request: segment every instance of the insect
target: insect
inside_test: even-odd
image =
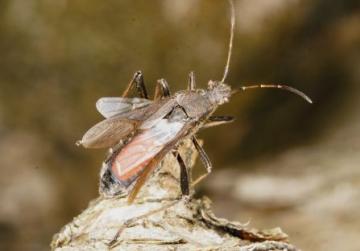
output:
[[[202,180],[212,169],[212,164],[205,151],[199,143],[195,134],[202,128],[210,127],[230,122],[234,117],[226,116],[212,116],[217,107],[229,101],[230,96],[237,92],[255,88],[276,88],[285,90],[295,93],[311,103],[310,98],[300,91],[289,86],[269,84],[263,84],[244,86],[233,90],[229,85],[224,83],[227,76],[231,57],[234,32],[235,17],[233,4],[231,0],[231,19],[229,48],[222,81],[209,81],[206,89],[197,89],[193,71],[189,75],[188,88],[171,95],[168,83],[163,79],[158,80],[153,100],[150,100],[145,86],[142,72],[136,72],[121,97],[108,97],[100,98],[96,104],[97,110],[106,118],[89,129],[78,143],[87,148],[99,148],[112,147],[113,151],[104,164],[102,175],[101,189],[110,194],[115,194],[124,190],[130,190],[128,201],[132,203],[146,180],[166,154],[172,152],[179,163],[180,169],[180,179],[181,191],[183,195],[189,195],[190,185],[188,170],[181,156],[176,150],[177,146],[185,139],[189,138],[193,143],[207,172],[196,180],[195,184]],[[133,87],[137,89],[138,97],[130,98],[128,96]]]

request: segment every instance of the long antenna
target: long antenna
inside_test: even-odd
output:
[[[301,91],[290,86],[277,84],[255,84],[253,85],[243,86],[232,91],[233,94],[238,92],[241,91],[245,91],[249,89],[264,88],[269,88],[282,89],[293,93],[299,96],[311,104],[313,103],[311,99],[304,93]]]
[[[235,21],[235,11],[234,4],[232,0],[229,0],[230,8],[231,12],[231,16],[230,33],[230,39],[229,43],[227,59],[224,71],[223,77],[221,81],[222,82],[224,82],[228,74],[230,63],[231,56],[232,52],[233,42],[234,33]]]

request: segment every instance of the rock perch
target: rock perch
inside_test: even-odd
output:
[[[172,154],[168,154],[148,180],[133,204],[128,204],[126,196],[121,196],[109,198],[103,195],[89,203],[88,208],[62,228],[60,232],[54,235],[51,245],[52,250],[59,251],[78,251],[109,250],[115,251],[126,250],[226,250],[253,251],[282,250],[292,251],[299,250],[287,242],[287,235],[278,228],[267,230],[257,230],[251,228],[247,225],[218,218],[211,212],[211,201],[207,198],[195,199],[193,189],[191,198],[181,198],[179,179],[179,168],[176,160]],[[185,140],[178,148],[188,167],[192,167],[197,156],[190,140]]]

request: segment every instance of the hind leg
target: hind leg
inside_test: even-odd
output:
[[[144,81],[143,75],[141,71],[137,71],[132,78],[124,92],[123,91],[122,97],[126,97],[128,96],[130,91],[135,87],[140,98],[143,98],[148,99],[148,96]]]

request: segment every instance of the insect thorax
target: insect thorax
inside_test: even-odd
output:
[[[206,95],[204,95],[204,90],[200,90],[195,92],[191,92],[187,91],[188,92],[179,93],[176,98],[177,99],[177,103],[184,109],[187,115],[190,119],[201,120],[214,110],[214,106],[210,101]]]

